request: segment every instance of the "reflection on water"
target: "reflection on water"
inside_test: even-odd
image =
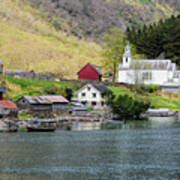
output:
[[[108,180],[124,179],[141,180],[157,180],[165,179],[180,180],[180,120],[164,119],[160,119],[153,119],[150,121],[143,121],[128,122],[119,129],[107,130],[79,131],[57,131],[54,133],[27,133],[5,134],[0,134],[0,180],[65,180],[101,180],[99,179]],[[88,124],[84,125],[80,124],[80,129],[76,123],[74,126],[74,130],[83,129],[87,125],[92,127],[94,126]]]
[[[100,130],[101,128],[101,123],[99,122],[93,122],[95,123],[89,122],[73,122],[71,129],[71,130],[75,131],[79,131],[92,130]]]

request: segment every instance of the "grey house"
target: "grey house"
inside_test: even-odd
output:
[[[31,114],[39,116],[39,115],[43,115],[43,114],[48,116],[53,113],[61,113],[67,110],[69,101],[64,98],[63,96],[48,95],[45,95],[41,96],[24,96],[20,98],[20,99],[16,101],[16,105],[18,106],[19,110],[28,110]]]
[[[68,106],[69,101],[67,99],[60,95],[46,95],[42,96],[39,97],[41,97],[45,99],[46,99],[51,102],[52,106],[52,110],[55,111],[60,111],[65,110],[69,107]]]
[[[24,96],[22,97],[16,101],[16,105],[18,106],[19,110],[23,110],[27,109],[31,111],[32,112],[51,112],[52,110],[51,102],[48,100],[39,96],[40,97],[36,96]]]

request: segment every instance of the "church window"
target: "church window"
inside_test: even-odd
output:
[[[142,77],[143,81],[148,80],[152,80],[152,72],[143,72]]]
[[[126,56],[126,64],[128,62],[128,58]]]

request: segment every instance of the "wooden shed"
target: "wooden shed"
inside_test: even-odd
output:
[[[101,72],[100,67],[97,66],[90,63],[87,64],[77,73],[79,81],[80,80],[90,80],[101,81],[102,76]]]
[[[42,97],[38,96],[24,96],[22,97],[16,101],[16,105],[18,106],[19,110],[23,110],[28,109],[32,112],[51,112],[52,110],[52,103],[48,100]]]
[[[52,103],[52,110],[55,111],[61,110],[65,110],[69,107],[68,106],[69,101],[62,96],[60,95],[43,95],[45,96],[40,96],[46,99]]]

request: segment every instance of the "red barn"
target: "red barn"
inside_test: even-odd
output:
[[[101,81],[101,79],[102,75],[99,67],[89,63],[83,67],[77,74],[78,74],[78,79],[81,80],[90,80]]]

